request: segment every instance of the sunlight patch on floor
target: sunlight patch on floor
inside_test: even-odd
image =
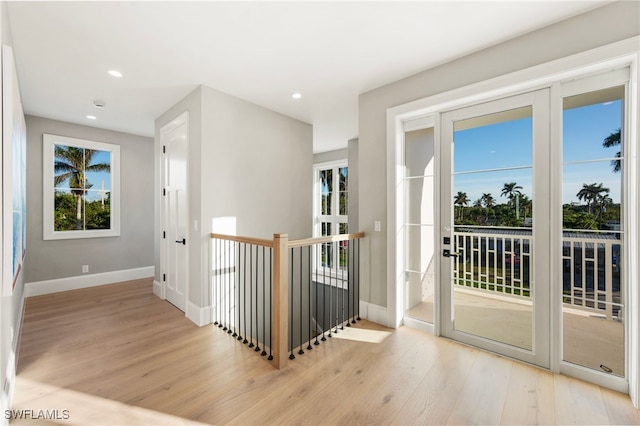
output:
[[[121,402],[108,399],[35,381],[18,376],[16,383],[16,397],[27,396],[27,399],[18,399],[13,402],[11,412],[11,425],[18,425],[53,424],[75,426],[88,425],[181,425],[200,426],[204,424],[168,414],[140,407],[128,405]]]
[[[380,343],[386,339],[391,333],[386,331],[372,330],[356,328],[350,327],[333,334],[333,338],[338,338],[358,341],[372,343]]]

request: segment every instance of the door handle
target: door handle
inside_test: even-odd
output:
[[[453,257],[457,258],[459,255],[458,253],[454,252],[452,252],[448,249],[444,249],[442,254],[443,254],[444,257]]]
[[[183,240],[177,240],[175,241],[176,243],[180,243],[184,245],[186,245],[186,238],[181,239]]]

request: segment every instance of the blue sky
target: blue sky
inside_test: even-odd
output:
[[[454,169],[456,173],[455,179],[454,194],[460,191],[466,192],[471,204],[484,193],[491,193],[497,203],[507,203],[507,198],[500,195],[505,182],[515,182],[524,188],[520,191],[532,198],[532,156],[531,117],[454,132]],[[621,126],[622,102],[618,100],[565,110],[563,117],[563,203],[578,202],[576,195],[584,183],[603,183],[604,187],[610,188],[609,196],[616,202],[620,202],[621,173],[612,173],[610,160],[620,150],[620,146],[609,148],[602,147],[602,140]],[[494,171],[489,171],[465,174],[460,172],[476,171],[489,169]],[[595,161],[589,163],[580,162]]]

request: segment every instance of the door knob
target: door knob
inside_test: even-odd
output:
[[[181,239],[183,240],[177,240],[175,241],[176,243],[180,243],[184,245],[186,245],[186,238]]]

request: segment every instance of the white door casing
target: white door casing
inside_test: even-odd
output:
[[[188,285],[188,246],[190,242],[188,236],[188,184],[187,180],[188,162],[188,112],[185,112],[169,123],[161,129],[161,142],[163,147],[162,162],[162,199],[161,203],[163,231],[162,248],[162,262],[164,298],[184,312],[186,308]]]

